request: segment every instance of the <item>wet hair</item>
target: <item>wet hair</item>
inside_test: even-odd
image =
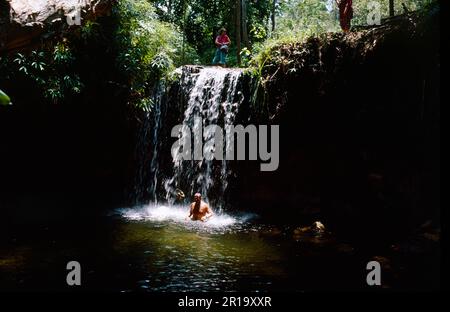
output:
[[[196,196],[202,197],[200,193],[195,193],[194,197],[198,197]]]

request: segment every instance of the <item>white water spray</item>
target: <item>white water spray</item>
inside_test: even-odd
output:
[[[216,214],[206,222],[188,220],[189,211],[188,207],[163,205],[152,204],[140,208],[126,209],[120,210],[119,213],[126,219],[136,221],[173,222],[185,225],[190,227],[195,226],[199,228],[221,228],[230,226],[234,224],[242,222],[244,220],[239,220],[234,217],[224,214]]]
[[[203,132],[203,138],[206,142],[215,136],[213,130],[204,131],[198,127],[220,124],[224,126],[234,124],[238,109],[244,98],[242,93],[237,86],[243,71],[236,69],[227,69],[215,68],[202,68],[198,73],[183,76],[181,85],[193,85],[192,89],[188,92],[189,96],[187,106],[184,114],[183,125],[192,129],[194,133]],[[173,165],[173,176],[164,183],[166,194],[166,199],[170,202],[177,188],[187,188],[191,193],[200,192],[207,202],[213,191],[216,198],[222,199],[228,186],[228,181],[231,173],[226,159],[220,162],[212,160],[183,161],[181,157],[174,160]],[[223,210],[221,200],[217,200],[216,205],[219,211]],[[225,148],[225,153],[232,147],[228,145]],[[201,118],[202,123],[196,123],[195,120]]]

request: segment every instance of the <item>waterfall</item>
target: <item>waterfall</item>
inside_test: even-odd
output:
[[[158,157],[161,150],[161,143],[160,136],[162,128],[162,120],[165,115],[166,110],[164,104],[165,86],[161,83],[156,86],[154,94],[152,98],[152,107],[151,111],[145,111],[142,117],[141,125],[138,134],[135,155],[136,155],[137,171],[135,175],[134,192],[134,199],[131,201],[135,204],[141,204],[149,199],[156,203],[158,201],[157,192],[157,188],[159,181],[160,174]]]
[[[177,190],[181,190],[186,194],[188,201],[193,193],[200,192],[206,201],[211,203],[216,210],[221,210],[224,206],[224,199],[233,170],[227,160],[193,160],[187,161],[177,157],[173,160],[170,152],[172,144],[178,139],[170,137],[171,128],[177,124],[182,124],[184,128],[203,132],[203,143],[214,137],[214,131],[201,131],[210,125],[217,125],[224,129],[226,125],[231,125],[235,123],[239,107],[244,102],[244,97],[240,83],[243,72],[239,69],[228,69],[212,67],[185,66],[176,70],[179,76],[176,82],[165,88],[160,88],[155,94],[152,112],[147,117],[140,138],[139,159],[141,159],[138,173],[140,185],[135,193],[152,201],[165,200],[171,204],[175,202]],[[167,94],[171,88],[178,91],[173,94]],[[224,156],[230,146],[224,145]],[[143,192],[149,196],[142,196]],[[195,122],[199,120],[203,123]]]
[[[187,106],[184,112],[183,125],[191,129],[195,132],[203,130],[198,129],[202,124],[204,128],[210,125],[218,125],[224,128],[227,125],[233,125],[238,108],[243,100],[243,94],[238,88],[239,79],[242,74],[242,70],[215,68],[202,68],[199,72],[189,75],[183,75],[181,85],[193,85],[188,94]],[[166,197],[167,201],[176,189],[185,189],[190,191],[189,193],[199,192],[207,199],[215,203],[216,208],[221,209],[223,205],[222,199],[228,186],[228,180],[231,173],[226,160],[198,160],[186,161],[178,158],[173,161],[173,175],[165,183]],[[205,142],[214,137],[214,131],[203,131],[203,141]],[[195,119],[201,119],[202,123],[196,123]],[[224,153],[229,147],[225,146]]]

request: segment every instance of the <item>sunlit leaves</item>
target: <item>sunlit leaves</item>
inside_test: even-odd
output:
[[[187,62],[192,63],[196,57],[188,43],[183,40],[183,34],[172,24],[160,20],[156,14],[153,6],[150,2],[143,0],[122,0],[115,8],[115,13],[119,23],[116,33],[115,38],[119,53],[117,59],[117,64],[120,70],[125,75],[126,83],[128,83],[135,99],[131,101],[141,108],[145,107],[149,108],[149,105],[141,105],[146,101],[142,99],[149,96],[150,90],[153,83],[173,70],[175,67]]]

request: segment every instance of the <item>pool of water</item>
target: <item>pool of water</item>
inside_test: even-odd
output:
[[[77,290],[95,290],[125,292],[145,292],[242,291],[263,292],[270,291],[298,291],[324,289],[360,289],[366,287],[366,265],[368,259],[349,244],[337,240],[331,233],[318,235],[303,233],[293,226],[275,226],[251,214],[238,214],[234,215],[220,214],[205,223],[186,220],[188,212],[186,208],[173,206],[152,205],[144,207],[120,209],[99,218],[84,218],[70,222],[58,222],[44,226],[21,225],[4,232],[0,251],[0,290],[74,290],[66,285],[66,264],[73,260],[79,261],[82,268],[82,284]]]

